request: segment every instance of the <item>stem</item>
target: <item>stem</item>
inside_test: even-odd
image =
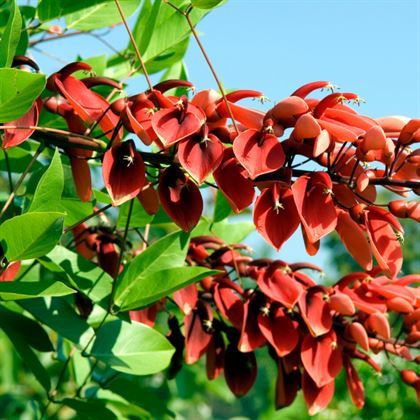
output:
[[[226,97],[225,91],[221,82],[213,66],[211,61],[204,48],[203,44],[202,44],[198,35],[190,18],[189,12],[193,9],[189,8],[188,13],[184,12],[167,0],[163,1],[173,8],[179,13],[185,17],[193,35],[202,53],[213,76],[218,86],[221,93],[226,106],[229,113],[230,118],[238,136],[240,133],[233,115],[229,102]]]
[[[57,394],[59,388],[66,372],[68,366],[74,353],[76,348],[74,347],[73,346],[69,353],[60,372],[55,388],[48,394],[48,402],[44,408],[41,414],[41,419],[43,419],[46,414],[48,409],[52,402],[54,402],[54,398]]]
[[[11,172],[10,163],[7,151],[6,149],[3,149],[4,154],[5,158],[6,168],[7,168],[8,176],[9,188],[11,194],[13,190],[13,185]]]
[[[153,91],[153,86],[150,79],[144,62],[136,42],[130,28],[129,27],[123,11],[121,6],[119,0],[114,0],[122,19],[125,27],[129,36],[137,57],[139,61],[141,66],[148,85],[150,90]]]
[[[96,210],[92,213],[71,226],[66,228],[64,231],[64,233],[68,233],[69,232],[88,220],[89,220],[99,214],[102,213],[111,207],[112,207],[112,204],[108,204],[108,205]]]
[[[44,148],[44,144],[40,144],[34,155],[26,168],[19,179],[14,187],[14,188],[6,202],[3,207],[0,213],[0,219],[1,219],[3,215],[4,215],[11,203],[12,203],[17,191],[21,185],[27,175],[31,169],[33,165]]]
[[[118,272],[123,259],[123,256],[126,249],[126,245],[127,239],[132,213],[134,203],[134,199],[131,199],[130,204],[128,211],[127,219],[124,232],[123,238],[121,243],[120,252],[118,263],[117,268],[118,266],[118,270],[112,285],[111,296],[109,304],[108,312],[111,312],[113,304],[115,292],[116,280],[118,276]]]

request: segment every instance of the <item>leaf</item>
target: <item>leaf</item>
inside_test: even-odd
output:
[[[111,277],[95,264],[87,260],[75,253],[61,246],[57,246],[47,255],[39,259],[39,262],[61,280],[69,284],[91,299],[95,303],[99,304],[105,308],[108,303],[108,297],[111,293],[113,281]]]
[[[191,0],[191,2],[192,6],[201,9],[212,9],[220,6],[228,0]]]
[[[41,352],[49,352],[55,350],[45,330],[35,321],[21,314],[8,309],[2,305],[0,307],[0,316],[3,322],[7,323],[8,327],[15,331],[17,335],[21,336],[22,340],[26,341],[28,345]]]
[[[4,123],[14,121],[26,113],[32,105],[37,97],[42,93],[46,82],[45,75],[32,73],[25,71],[12,68],[2,68],[0,71],[0,121]]]
[[[8,324],[7,319],[0,316],[0,328],[4,331],[11,341],[19,354],[24,364],[29,367],[38,381],[48,393],[51,386],[50,378],[48,373],[41,363],[38,357],[28,344],[26,338],[18,331]]]
[[[19,301],[19,305],[32,315],[36,319],[41,323],[47,326],[61,336],[69,340],[82,348],[86,345],[94,334],[94,330],[89,325],[89,324],[76,313],[73,308],[65,299],[49,298],[38,298]]]
[[[214,213],[213,218],[214,222],[219,222],[225,219],[230,215],[232,214],[232,210],[230,205],[226,198],[225,197],[220,191],[217,191],[217,193],[215,201]]]
[[[26,282],[22,281],[6,282],[0,282],[0,298],[6,301],[14,300],[29,299],[36,297],[49,296],[63,296],[75,293],[75,291],[59,281],[53,280],[43,280],[41,281],[31,281]]]
[[[229,244],[242,242],[249,234],[255,230],[255,226],[250,222],[239,222],[235,223],[229,222],[226,219],[220,222],[216,223],[212,223],[207,218],[202,218],[202,220],[197,226],[191,233],[192,237],[196,236],[207,235],[213,235],[217,236]]]
[[[130,221],[130,227],[137,227],[135,228],[143,227],[152,222],[154,216],[148,214],[138,200],[134,200],[132,215]],[[117,223],[117,227],[123,228],[126,225],[130,204],[131,203],[127,202],[122,205],[118,208],[120,209],[118,218]]]
[[[67,28],[85,31],[111,26],[121,22],[122,20],[119,12],[113,0],[106,1],[101,1],[91,2],[91,6],[75,13],[66,16],[66,20]],[[141,0],[120,0],[120,3],[126,18],[129,18],[136,10],[140,4]]]
[[[22,20],[20,12],[15,0],[13,0],[8,21],[5,29],[2,36],[0,46],[0,67],[10,67],[11,65],[21,36]]]
[[[141,21],[140,16],[133,30],[133,34],[135,38],[140,44],[140,48],[143,54],[143,58],[146,63],[159,56],[166,51],[174,47],[189,37],[191,31],[185,17],[160,0],[154,3],[147,19],[145,17]],[[192,10],[189,16],[195,26],[207,12],[202,10]],[[189,3],[185,1],[173,1],[179,8]],[[146,40],[142,41],[143,36],[150,37],[146,45]]]
[[[28,165],[32,157],[32,151],[25,149],[29,143],[27,143],[19,147],[14,147],[7,150],[7,152],[10,164],[10,168],[12,173],[22,173]],[[6,162],[4,158],[4,153],[0,153],[0,171],[7,171]],[[42,164],[36,161],[32,167],[32,171],[36,171],[42,167]]]
[[[64,398],[61,403],[73,409],[77,413],[77,417],[80,418],[92,420],[96,420],[100,418],[102,420],[116,420],[117,416],[109,409],[105,407],[106,402],[98,400],[91,399],[87,401],[76,399]]]
[[[64,178],[60,155],[57,148],[56,149],[49,167],[42,176],[37,186],[28,212],[38,212],[55,210],[59,210],[59,203],[64,187]]]
[[[82,202],[78,199],[72,198],[62,198],[58,203],[58,211],[62,212],[66,214],[64,221],[65,226],[70,226],[78,222],[93,213],[93,204],[90,202]]]
[[[220,271],[195,266],[191,267],[178,267],[156,271],[152,274],[147,276],[139,275],[130,286],[131,291],[125,299],[116,301],[117,306],[120,304],[122,311],[144,307],[159,300],[159,299],[172,293],[177,290],[187,286],[208,276],[219,274]]]
[[[0,226],[0,242],[6,257],[9,262],[40,257],[48,253],[54,248],[61,236],[63,231],[63,220],[64,214],[55,212],[34,212],[17,216],[7,220]]]
[[[249,234],[255,230],[255,226],[250,222],[246,222],[228,223],[226,220],[222,222],[214,224],[211,229],[214,234],[222,239],[228,244],[242,242]]]
[[[129,295],[135,287],[133,284],[139,276],[145,277],[154,273],[154,272],[184,265],[185,258],[188,249],[189,239],[188,235],[180,231],[178,231],[162,238],[150,246],[130,262],[118,280],[115,293],[115,303],[120,306]]]
[[[98,330],[97,335],[92,348],[91,355],[110,366],[117,371],[128,373],[132,375],[147,375],[159,372],[166,368],[169,364],[174,351],[173,347],[165,337],[155,330],[141,323],[135,323],[131,324],[127,322],[116,320],[105,324]]]

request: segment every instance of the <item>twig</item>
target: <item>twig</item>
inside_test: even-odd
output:
[[[125,27],[129,36],[137,57],[139,61],[141,66],[148,85],[150,90],[152,91],[153,87],[144,62],[138,47],[131,30],[129,27],[123,11],[121,6],[119,0],[114,0],[122,19]]]
[[[14,187],[13,191],[12,191],[2,209],[0,213],[0,219],[1,219],[3,215],[4,215],[11,203],[12,203],[17,191],[21,185],[27,175],[31,169],[33,165],[44,148],[44,144],[40,144],[34,155],[31,160]]]
[[[112,207],[112,204],[109,204],[105,206],[96,210],[92,213],[71,226],[66,228],[64,231],[64,233],[68,233],[70,231],[74,229],[83,223],[101,213],[102,213]]]
[[[203,45],[200,39],[190,18],[189,13],[192,9],[190,8],[185,12],[180,9],[176,6],[167,0],[163,1],[173,8],[179,13],[185,17],[193,35],[203,55],[214,78],[218,86],[221,93],[229,114],[231,121],[238,136],[240,133],[233,115],[229,102],[226,97],[225,91],[221,82],[216,72],[208,55],[205,50]]]

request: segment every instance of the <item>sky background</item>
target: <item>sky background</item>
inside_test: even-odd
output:
[[[211,12],[198,26],[202,41],[224,86],[228,89],[258,89],[271,99],[269,106],[287,96],[302,84],[317,80],[329,80],[345,91],[355,92],[367,101],[358,111],[376,117],[387,115],[406,115],[412,117],[420,117],[420,1],[414,0],[330,0],[229,0],[227,4]],[[66,42],[52,42],[41,45],[44,51],[72,62],[79,52],[86,57],[109,51],[100,43],[89,37],[69,38]],[[185,59],[191,80],[198,89],[216,88],[216,84],[196,44],[193,39]],[[307,260],[322,265],[326,264],[326,255],[322,250],[313,258],[306,255],[299,232],[283,248],[278,256],[287,261]],[[123,27],[117,27],[106,39],[117,48],[122,48],[129,41]],[[33,53],[46,73],[55,71],[63,65],[41,54]],[[139,92],[146,88],[145,81],[138,77],[131,85],[131,90]],[[250,240],[254,247],[262,240],[254,233]]]

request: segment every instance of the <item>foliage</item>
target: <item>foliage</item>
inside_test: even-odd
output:
[[[413,198],[419,191],[419,160],[420,120],[401,117],[369,118],[350,107],[362,101],[355,92],[338,93],[328,81],[308,82],[266,112],[237,103],[246,98],[265,100],[261,92],[252,90],[225,91],[194,27],[223,0],[43,0],[21,4],[15,0],[0,5],[0,122],[1,137],[0,172],[0,347],[3,357],[0,367],[0,414],[6,418],[163,418],[182,415],[188,418],[228,418],[244,412],[250,418],[306,418],[306,412],[324,418],[354,417],[363,406],[362,416],[402,417],[395,394],[404,395],[406,415],[415,415],[420,379],[412,366],[418,362],[419,324],[418,265],[414,258],[420,206]],[[30,52],[46,42],[89,35],[100,41],[102,28],[111,31],[120,24],[127,30],[129,41],[123,50],[72,62],[46,76]],[[323,239],[334,251],[338,279],[319,285],[310,276],[322,269],[306,262],[290,263],[256,256],[242,241],[254,230],[277,251],[300,227],[308,254],[315,255]],[[184,59],[191,37],[198,43],[219,87],[194,93]],[[149,89],[127,97],[125,83],[142,74]],[[371,394],[377,383],[391,383],[387,390]],[[162,74],[161,82],[153,85],[149,75]],[[379,199],[376,194],[385,188],[391,192]],[[383,392],[393,404],[383,405]],[[319,98],[316,91],[332,90]],[[348,405],[347,388],[354,406]],[[252,207],[252,222],[246,219]]]

